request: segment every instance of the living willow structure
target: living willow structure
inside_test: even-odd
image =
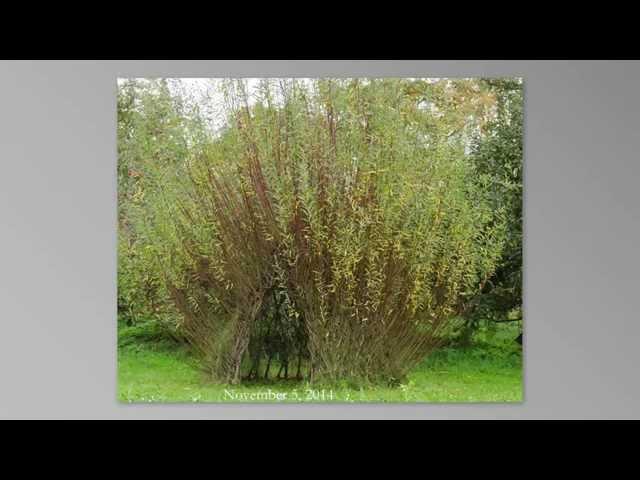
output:
[[[144,222],[151,249],[155,252],[169,297],[181,315],[177,328],[198,353],[207,369],[217,381],[235,383],[261,377],[303,377],[313,381],[356,380],[374,382],[396,382],[442,342],[450,325],[496,267],[504,238],[502,213],[490,210],[483,177],[478,175],[464,154],[464,132],[443,128],[434,109],[421,92],[420,83],[406,80],[325,79],[312,81],[265,80],[250,94],[244,81],[226,81],[224,88],[226,120],[216,139],[204,148],[195,149],[171,170],[155,171]]]

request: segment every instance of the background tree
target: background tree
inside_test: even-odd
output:
[[[486,176],[490,181],[488,188],[493,208],[504,208],[506,215],[506,233],[505,246],[497,269],[482,288],[481,293],[470,302],[466,314],[466,327],[463,332],[463,342],[468,343],[471,335],[485,319],[490,322],[515,321],[522,321],[522,231],[523,219],[522,215],[523,199],[523,85],[520,79],[487,79],[482,81],[488,90],[492,92],[496,99],[496,116],[487,124],[485,135],[477,134],[472,143],[471,158],[479,172]]]
[[[173,94],[168,79],[150,80],[127,79],[119,85],[117,102],[118,122],[118,261],[118,316],[130,323],[144,319],[157,318],[166,303],[162,290],[160,273],[155,270],[152,248],[142,229],[133,227],[137,218],[143,218],[147,215],[149,202],[148,194],[159,189],[165,175],[179,167],[189,153],[198,148],[207,136],[204,124],[193,107],[189,108],[180,96]]]

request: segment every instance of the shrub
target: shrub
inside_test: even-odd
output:
[[[431,114],[411,95],[412,81],[394,80],[346,80],[262,81],[252,105],[243,82],[226,82],[224,92],[228,107],[228,125],[209,147],[183,159],[178,168],[159,174],[143,223],[152,244],[168,293],[182,316],[178,327],[201,355],[213,375],[221,381],[237,382],[258,375],[260,360],[288,365],[290,358],[304,364],[311,380],[396,381],[441,343],[456,314],[492,272],[501,253],[505,225],[501,212],[492,210],[485,196],[487,177],[478,174],[464,154],[464,144],[437,131]]]

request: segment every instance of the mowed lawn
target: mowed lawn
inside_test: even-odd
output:
[[[129,403],[159,402],[164,403],[222,402],[243,403],[338,403],[377,402],[394,403],[417,402],[444,403],[479,402],[521,402],[523,398],[523,365],[521,347],[512,340],[517,334],[513,328],[504,328],[492,334],[482,334],[470,348],[445,348],[433,354],[409,374],[407,379],[396,387],[378,386],[355,387],[346,385],[310,385],[306,382],[275,380],[239,385],[219,385],[209,380],[186,348],[152,335],[137,335],[135,329],[120,326],[118,353],[118,400]],[[276,368],[271,370],[272,377],[277,372]]]

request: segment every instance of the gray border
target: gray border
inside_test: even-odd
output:
[[[636,151],[640,98],[637,92],[640,63],[630,61],[58,61],[0,61],[0,155],[4,168],[0,178],[2,233],[0,237],[0,301],[3,327],[0,336],[0,418],[636,418],[640,417],[640,384],[636,370],[640,355],[637,340],[640,336],[634,299],[637,287],[640,202],[635,188],[640,171]],[[115,78],[133,76],[523,76],[526,84],[525,185],[525,230],[526,398],[523,404],[269,405],[122,405],[115,400],[115,227],[116,223]]]

